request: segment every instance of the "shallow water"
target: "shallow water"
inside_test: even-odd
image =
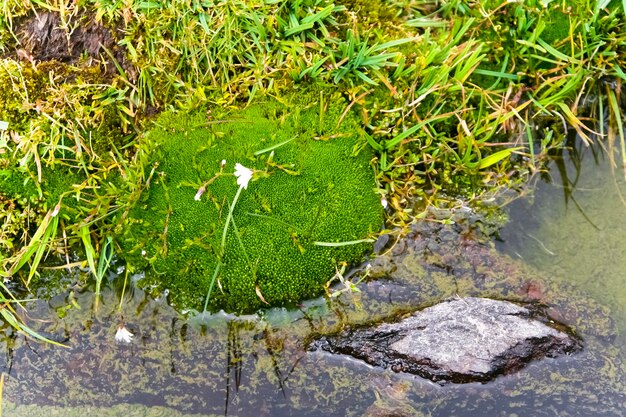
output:
[[[451,226],[428,224],[419,225],[411,241],[394,246],[393,255],[372,260],[372,274],[380,279],[360,284],[361,293],[345,292],[335,298],[310,300],[294,310],[273,309],[256,316],[234,317],[221,313],[189,321],[167,306],[166,300],[153,300],[140,291],[127,291],[120,311],[121,277],[114,278],[95,313],[90,286],[79,286],[46,302],[31,303],[27,321],[43,333],[67,344],[67,348],[38,344],[4,327],[0,335],[0,365],[7,376],[3,388],[5,416],[254,416],[526,416],[621,416],[626,408],[626,370],[622,337],[618,329],[624,329],[624,275],[619,274],[626,252],[618,240],[626,225],[619,220],[626,209],[612,192],[612,178],[591,158],[583,157],[582,173],[574,196],[584,215],[570,201],[565,208],[562,187],[541,183],[533,203],[519,200],[510,207],[512,221],[501,233],[498,249],[524,260],[525,265],[491,249],[492,242],[480,237],[481,220],[471,217]],[[556,319],[570,326],[583,339],[584,350],[576,355],[543,359],[512,375],[502,376],[489,383],[440,386],[416,377],[377,369],[353,359],[305,350],[307,342],[315,335],[338,331],[345,326],[383,320],[456,296],[481,296],[545,304]],[[115,331],[122,320],[136,336],[129,346],[114,342]],[[63,272],[65,282],[81,282],[86,278],[81,271]]]
[[[562,157],[551,163],[549,174],[537,183],[533,198],[516,201],[508,209],[512,220],[500,233],[499,249],[551,276],[553,280],[574,283],[610,308],[622,335],[626,334],[626,184],[624,171],[614,167],[607,154],[601,149],[579,145],[565,151]],[[613,163],[622,165],[622,157],[617,152]]]

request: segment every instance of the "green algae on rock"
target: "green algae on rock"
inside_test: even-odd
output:
[[[339,95],[317,101],[300,98],[300,102],[289,105],[271,99],[255,104],[243,111],[216,114],[222,110],[185,116],[173,113],[163,114],[145,140],[153,149],[145,170],[152,173],[141,199],[131,211],[122,242],[129,263],[135,268],[145,269],[146,275],[140,285],[169,291],[171,301],[180,308],[201,309],[216,270],[215,289],[210,297],[212,306],[234,311],[250,311],[262,306],[264,302],[274,305],[294,303],[322,292],[324,283],[332,277],[338,264],[359,262],[372,245],[364,239],[381,229],[383,209],[375,191],[374,176],[369,164],[372,155],[359,132],[358,122],[349,113],[343,114],[347,105]],[[238,188],[233,172],[235,162],[255,170],[255,177],[238,199],[224,243],[222,236],[229,210]]]

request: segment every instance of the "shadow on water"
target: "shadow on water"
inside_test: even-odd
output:
[[[613,205],[614,194],[598,195],[607,180],[587,173],[601,172],[603,155],[580,148],[578,163],[555,162],[551,175],[555,184],[539,183],[534,201],[517,201],[511,208],[512,223],[502,231],[499,249],[525,261],[519,262],[493,248],[493,243],[479,231],[484,220],[476,214],[457,218],[455,224],[418,223],[409,237],[393,246],[390,253],[371,260],[371,276],[377,278],[360,284],[361,293],[343,292],[334,297],[310,300],[293,310],[277,308],[244,317],[217,313],[189,320],[168,306],[166,299],[154,300],[139,290],[127,291],[120,312],[121,278],[115,276],[104,290],[98,312],[94,313],[92,287],[77,284],[70,290],[30,304],[26,321],[45,335],[67,343],[67,349],[32,342],[5,325],[0,330],[0,367],[7,376],[3,389],[6,415],[35,417],[44,416],[239,416],[243,417],[332,416],[549,416],[621,416],[626,408],[626,368],[623,361],[624,349],[618,329],[625,328],[626,316],[617,304],[626,305],[624,278],[615,271],[626,269],[626,248],[613,233],[626,233],[617,218],[588,205],[600,197],[604,206]],[[456,296],[478,296],[542,304],[558,322],[571,326],[582,339],[585,348],[577,354],[539,360],[514,374],[500,377],[491,382],[440,386],[417,377],[376,368],[346,357],[305,350],[311,338],[355,326],[384,321]],[[562,241],[607,242],[614,252],[601,245],[599,250],[614,257],[614,266],[598,272],[589,259],[572,262],[583,255],[598,256],[596,249],[566,246]],[[88,278],[80,271],[49,270],[49,279],[80,283]],[[114,336],[122,319],[134,336],[131,344],[116,344]],[[606,280],[574,278],[600,275]],[[586,237],[574,237],[582,229]]]

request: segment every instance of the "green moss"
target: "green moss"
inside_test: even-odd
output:
[[[544,41],[553,46],[558,46],[558,43],[570,36],[571,24],[570,20],[571,6],[568,9],[564,10],[558,7],[552,9],[546,17],[545,22],[546,26],[541,35],[541,37]],[[580,32],[580,28],[574,28],[574,33]]]
[[[2,87],[0,90],[0,120],[9,121],[11,130],[22,131],[27,125],[30,117],[33,117],[25,107],[26,104],[33,103],[40,98],[44,91],[47,75],[43,72],[39,72],[27,65],[22,66],[10,60],[0,60],[0,84]]]
[[[369,30],[375,27],[383,27],[386,29],[397,31],[401,23],[400,17],[403,13],[403,9],[399,4],[387,2],[383,0],[341,0],[336,3],[346,6],[345,7],[360,17],[354,22]]]
[[[19,172],[19,169],[15,166],[13,166],[12,162],[8,157],[4,158],[0,155],[0,195],[17,200],[25,198],[29,200],[36,198],[38,192],[34,182],[34,178],[25,173]]]
[[[144,200],[132,212],[123,245],[129,252],[129,260],[137,266],[150,264],[144,284],[169,289],[172,301],[180,307],[201,308],[221,252],[221,238],[230,203],[237,192],[236,178],[232,175],[236,161],[256,170],[256,177],[242,193],[233,214],[240,240],[232,225],[228,232],[218,280],[220,289],[213,291],[213,306],[239,311],[250,311],[263,305],[257,292],[271,305],[291,303],[321,293],[324,283],[334,274],[337,261],[358,262],[371,244],[357,244],[334,247],[318,246],[314,242],[344,242],[362,239],[379,230],[382,223],[382,208],[374,190],[375,185],[369,163],[372,156],[357,132],[357,121],[348,115],[339,128],[334,129],[347,104],[337,95],[321,106],[331,103],[320,115],[320,103],[303,101],[286,105],[270,100],[255,105],[244,111],[217,115],[209,119],[202,113],[187,117],[176,114],[165,114],[158,122],[159,127],[148,135],[147,141],[158,143],[153,160],[159,164]],[[195,201],[194,196],[201,185],[219,173],[222,159],[227,161],[222,173],[208,186],[200,201]],[[255,152],[287,141],[291,141],[275,149],[272,158],[268,152],[255,156]]]
[[[24,200],[43,210],[47,210],[55,205],[63,195],[70,193],[73,185],[81,183],[84,178],[78,170],[57,164],[49,165],[42,164],[42,182],[38,183],[35,165],[29,169],[11,165],[9,159],[0,158],[0,194],[10,200]],[[63,206],[75,206],[68,197]]]

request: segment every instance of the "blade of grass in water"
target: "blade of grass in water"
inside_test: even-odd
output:
[[[105,274],[108,270],[113,256],[112,243],[112,237],[108,236],[105,243],[102,248],[100,254],[98,267],[96,273],[96,289],[95,293],[96,301],[99,297],[101,288],[101,284]]]
[[[608,95],[609,102],[613,115],[615,121],[617,126],[618,133],[620,140],[620,144],[622,160],[623,161],[622,168],[623,169],[625,178],[626,178],[626,143],[623,125],[622,122],[622,114],[620,110],[614,90],[610,89]]]
[[[79,234],[81,238],[87,259],[88,265],[97,282],[98,278],[96,265],[95,264],[96,252],[92,244],[90,231],[88,225],[83,225],[79,230]],[[97,311],[99,303],[99,294],[95,294],[94,309]],[[99,286],[97,283],[96,287],[98,290]]]
[[[494,153],[486,157],[481,159],[478,165],[478,169],[484,169],[493,165],[501,161],[506,158],[509,158],[513,152],[514,152],[523,148],[517,147],[518,148],[505,149]]]
[[[57,346],[64,347],[68,347],[68,346],[50,339],[43,336],[31,329],[15,317],[15,315],[10,311],[6,305],[2,308],[0,308],[0,314],[5,321],[14,328],[31,338],[40,341],[52,344]]]

